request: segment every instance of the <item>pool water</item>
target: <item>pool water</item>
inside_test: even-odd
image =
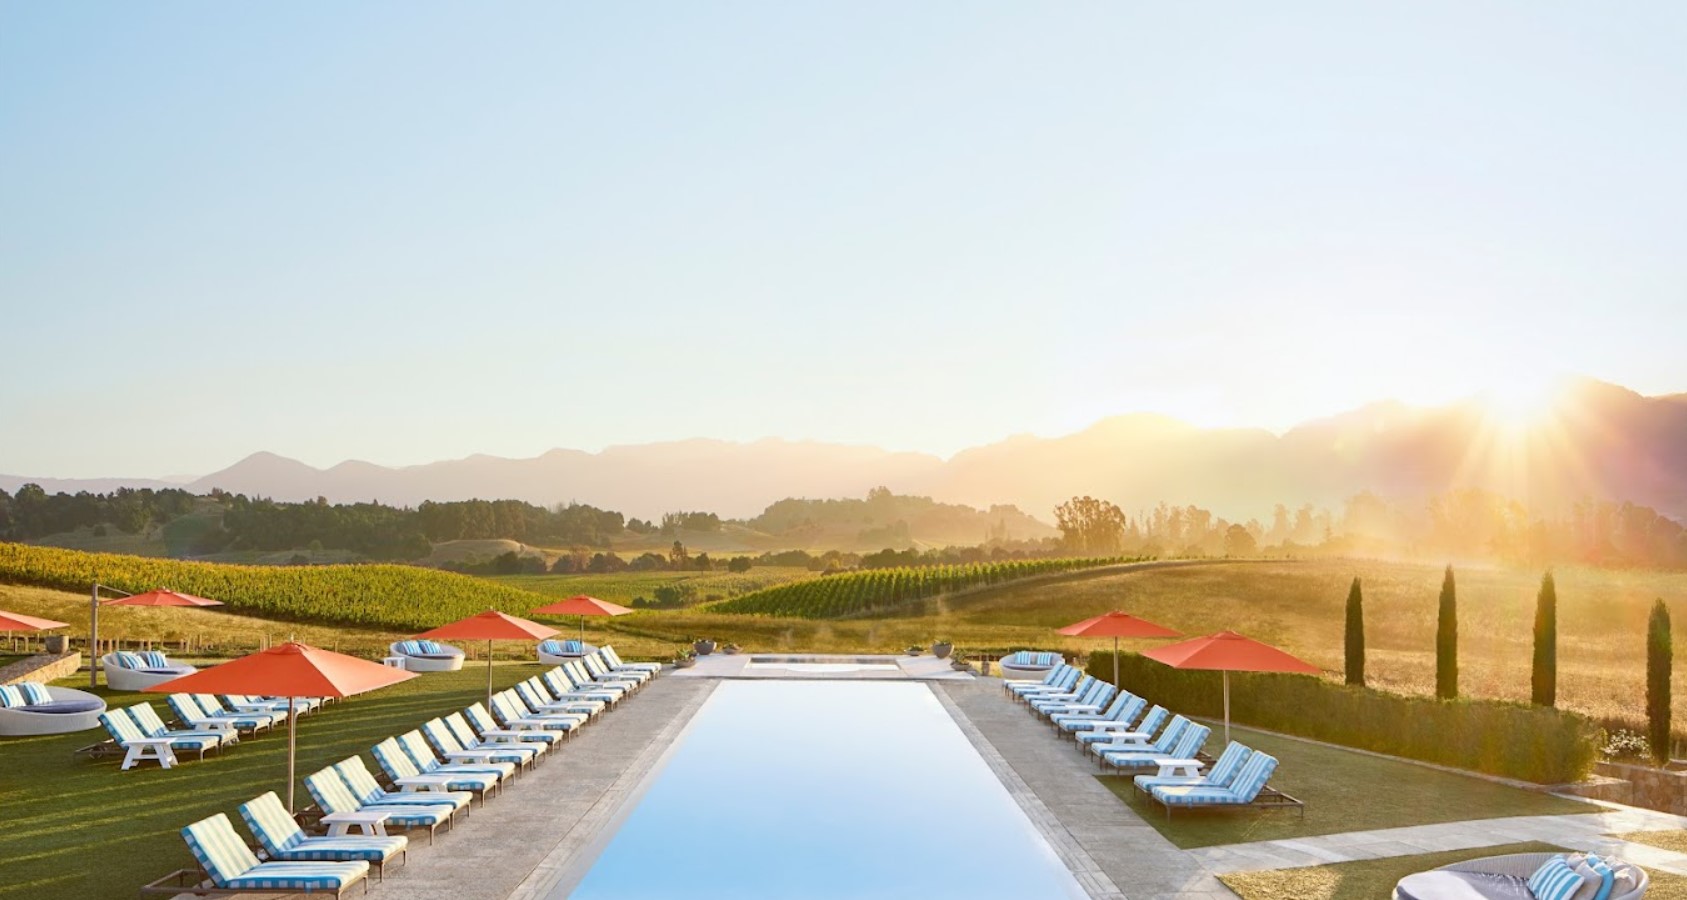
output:
[[[926,685],[908,682],[722,681],[691,722],[675,750],[646,782],[647,790],[572,892],[566,882],[556,897],[638,900],[646,898],[940,898],[1033,897],[1046,900],[1087,896]]]

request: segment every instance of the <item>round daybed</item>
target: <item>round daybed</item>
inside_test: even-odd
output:
[[[1021,650],[1002,658],[998,663],[1002,678],[1006,680],[1041,680],[1056,667],[1064,662],[1062,655],[1054,652],[1037,652]]]
[[[1523,853],[1474,859],[1407,876],[1398,882],[1393,893],[1394,900],[1439,900],[1443,898],[1510,898],[1531,896],[1527,886],[1529,877],[1557,853]],[[1614,877],[1609,900],[1639,900],[1649,887],[1649,877],[1643,868],[1614,859],[1606,859]],[[1566,858],[1573,862],[1582,854],[1569,854]]]
[[[456,671],[462,669],[465,657],[461,649],[429,640],[408,640],[391,643],[389,650],[391,656],[403,658],[405,670],[422,673]]]
[[[198,671],[194,666],[169,664],[167,659],[160,653],[147,654],[153,657],[150,661],[140,654],[118,651],[101,657],[101,665],[105,672],[108,685],[114,690],[139,692],[145,689]]]
[[[565,662],[580,658],[596,651],[596,647],[579,640],[547,640],[539,642],[537,649],[538,660],[542,664],[552,666],[560,665]]]
[[[0,737],[13,737],[60,734],[86,730],[100,726],[99,717],[107,708],[103,699],[89,692],[65,687],[46,686],[46,690],[51,698],[50,702],[0,707]]]

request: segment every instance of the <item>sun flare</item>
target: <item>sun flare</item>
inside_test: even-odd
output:
[[[1494,424],[1509,430],[1525,430],[1542,423],[1554,409],[1558,393],[1558,378],[1511,377],[1491,384],[1480,396],[1488,416]]]

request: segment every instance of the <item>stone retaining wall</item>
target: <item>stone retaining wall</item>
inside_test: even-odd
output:
[[[1680,815],[1687,815],[1687,772],[1657,769],[1653,767],[1611,762],[1600,762],[1596,768],[1598,774],[1627,781],[1632,785],[1632,800],[1625,801],[1637,806]]]
[[[78,650],[59,654],[43,654],[29,657],[0,669],[0,684],[11,684],[27,681],[46,683],[72,675],[81,667],[82,655]]]

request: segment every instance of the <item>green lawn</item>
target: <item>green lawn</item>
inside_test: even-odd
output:
[[[239,822],[237,805],[270,789],[285,797],[285,728],[240,742],[219,756],[187,762],[167,772],[151,764],[122,773],[117,758],[97,761],[71,755],[73,750],[106,737],[102,729],[66,735],[0,740],[0,861],[0,898],[47,897],[132,898],[140,885],[192,863],[178,829],[221,810]],[[357,752],[375,769],[369,748],[379,740],[485,697],[485,670],[473,668],[457,673],[426,674],[396,686],[342,701],[299,721],[297,774],[301,777]],[[536,665],[498,665],[494,682],[503,687],[541,671]],[[107,704],[120,707],[146,699],[167,719],[168,709],[160,696],[108,692]],[[301,806],[310,803],[301,781],[298,790]]]
[[[1565,849],[1553,845],[1531,842],[1490,847],[1271,871],[1234,873],[1219,878],[1243,900],[1371,900],[1390,896],[1393,886],[1406,875],[1470,859],[1515,853],[1556,852]],[[1687,877],[1649,869],[1651,881],[1647,894],[1648,900],[1687,900]]]
[[[1632,832],[1612,835],[1612,837],[1635,843],[1645,844],[1674,852],[1687,854],[1687,830],[1663,830],[1659,831],[1648,831]]]
[[[1101,776],[1102,782],[1177,846],[1186,848],[1515,815],[1571,814],[1597,811],[1600,807],[1410,764],[1284,738],[1235,727],[1232,736],[1250,747],[1272,754],[1281,762],[1270,784],[1306,803],[1304,819],[1291,810],[1175,811],[1169,823],[1164,809],[1135,788],[1131,777]],[[1212,748],[1222,745],[1221,735],[1209,741]],[[1222,724],[1213,729],[1222,735]]]

